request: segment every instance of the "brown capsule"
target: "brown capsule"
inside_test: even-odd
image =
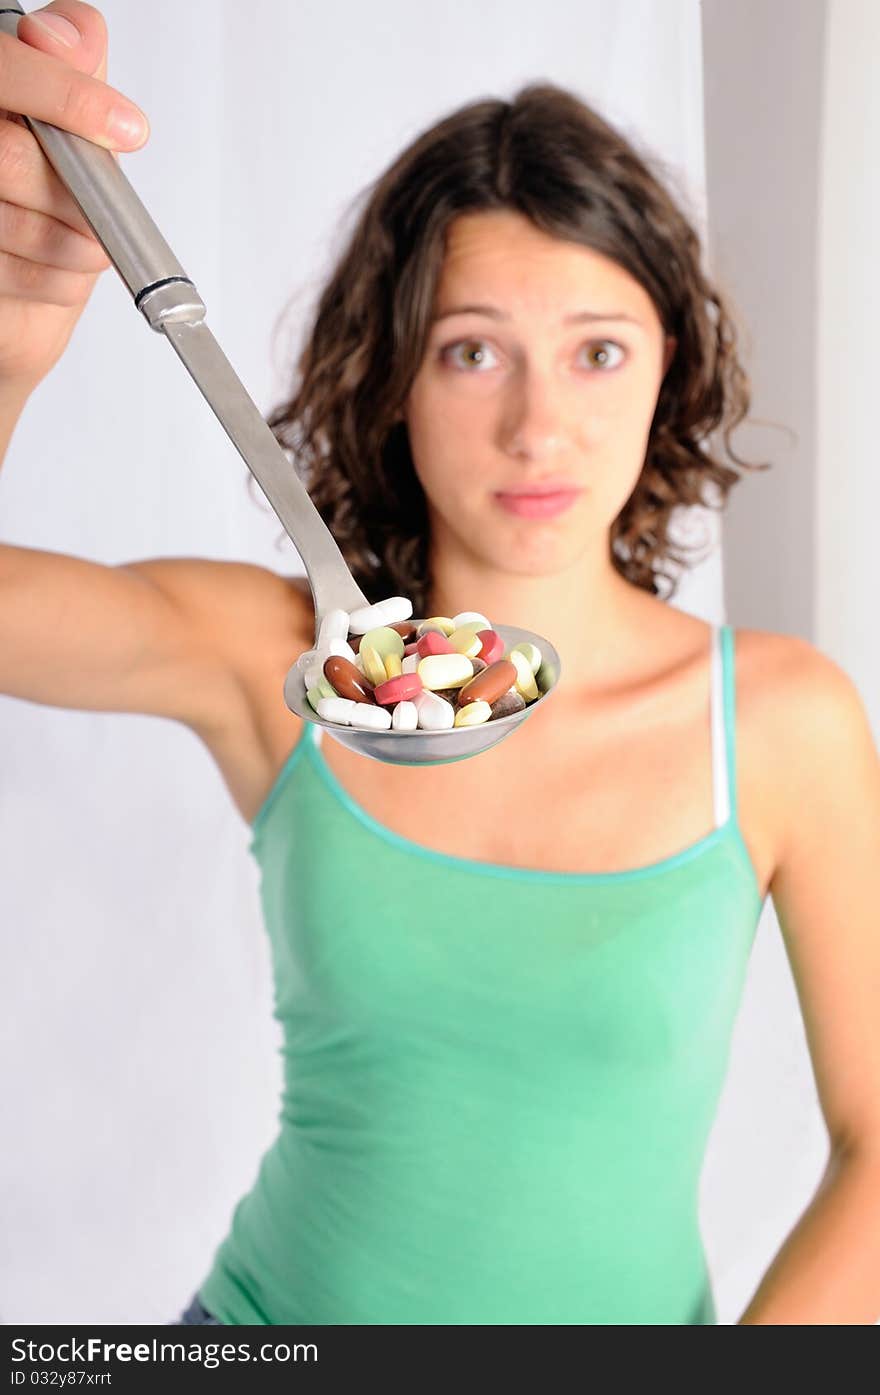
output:
[[[459,690],[457,701],[459,707],[478,700],[485,701],[492,705],[517,681],[517,671],[514,664],[509,659],[501,659],[488,666]]]
[[[324,662],[323,673],[340,697],[348,698],[355,701],[375,705],[372,683],[353,663],[343,656],[331,655]]]
[[[411,619],[404,621],[394,623],[386,627],[394,630],[400,634],[406,644],[415,638],[418,622]]]

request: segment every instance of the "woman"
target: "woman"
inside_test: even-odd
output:
[[[697,1221],[697,1186],[758,916],[771,890],[801,997],[831,1149],[822,1186],[761,1283],[741,1322],[873,1322],[880,1310],[880,1268],[868,1221],[878,1197],[880,1047],[875,1018],[880,768],[861,701],[846,674],[810,645],[786,636],[711,626],[669,605],[685,550],[670,531],[675,505],[723,503],[738,474],[706,449],[709,432],[728,433],[747,411],[748,391],[725,301],[700,270],[700,242],[681,210],[631,145],[570,93],[536,83],[511,101],[476,101],[423,133],[375,183],[318,306],[293,396],[270,417],[367,596],[409,595],[417,617],[479,611],[548,636],[560,651],[564,681],[511,739],[474,760],[419,770],[364,761],[282,706],[283,675],[315,636],[308,586],[255,567],[161,559],[114,569],[7,548],[8,601],[70,587],[92,620],[45,673],[49,628],[32,615],[27,636],[0,610],[2,691],[28,699],[176,716],[206,741],[251,829],[273,959],[286,1074],[280,1129],[181,1321],[188,1323],[713,1323],[717,1318]],[[70,329],[91,287],[56,286],[22,331],[4,302],[0,365],[23,399],[47,369],[49,312],[65,306]],[[23,20],[18,70],[29,78],[27,112],[56,120],[60,49]],[[98,102],[106,34],[98,11],[66,0],[48,8],[73,20],[83,39],[63,55]],[[43,210],[78,231],[63,247],[90,281],[108,264],[56,180],[41,167]],[[552,514],[523,499],[546,490],[568,494]],[[21,175],[13,201],[38,208],[37,184]],[[73,125],[96,139],[107,107]],[[7,72],[0,98],[14,111],[22,96]],[[30,135],[5,122],[2,140],[24,143]],[[4,293],[24,296],[6,267]]]

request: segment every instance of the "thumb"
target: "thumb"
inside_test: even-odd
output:
[[[19,39],[37,49],[61,60],[82,73],[106,81],[108,37],[106,23],[100,11],[77,0],[54,0],[49,5],[22,16],[19,22],[17,34]]]

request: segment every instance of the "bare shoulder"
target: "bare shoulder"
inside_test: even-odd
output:
[[[787,727],[794,721],[800,734],[821,736],[822,727],[829,718],[853,719],[863,705],[857,686],[848,672],[836,661],[814,644],[798,636],[755,629],[736,629],[734,633],[737,669],[737,682],[743,700],[783,719]]]
[[[777,866],[808,801],[841,769],[877,759],[865,704],[856,683],[843,666],[810,641],[797,636],[754,629],[735,630],[737,719],[742,735],[744,798],[751,798],[756,823],[766,818],[766,833],[772,842]]]

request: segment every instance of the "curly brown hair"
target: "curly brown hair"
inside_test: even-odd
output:
[[[672,184],[670,171],[643,153],[575,95],[550,83],[527,84],[510,101],[482,98],[455,111],[418,136],[352,204],[366,203],[321,295],[299,361],[296,389],[266,417],[363,591],[372,601],[400,593],[412,599],[414,615],[424,614],[431,585],[428,569],[428,519],[425,496],[413,465],[406,424],[399,418],[426,348],[448,225],[460,213],[504,209],[523,213],[539,230],[600,252],[624,268],[649,293],[665,332],[677,340],[676,352],[660,388],[640,478],[609,531],[610,556],[616,569],[633,584],[668,599],[679,584],[674,567],[688,566],[693,547],[670,535],[675,506],[722,507],[739,474],[709,451],[707,437],[720,427],[727,456],[745,469],[767,469],[736,457],[728,438],[750,407],[750,384],[736,354],[736,334],[727,299],[702,271],[700,239],[656,169]]]

